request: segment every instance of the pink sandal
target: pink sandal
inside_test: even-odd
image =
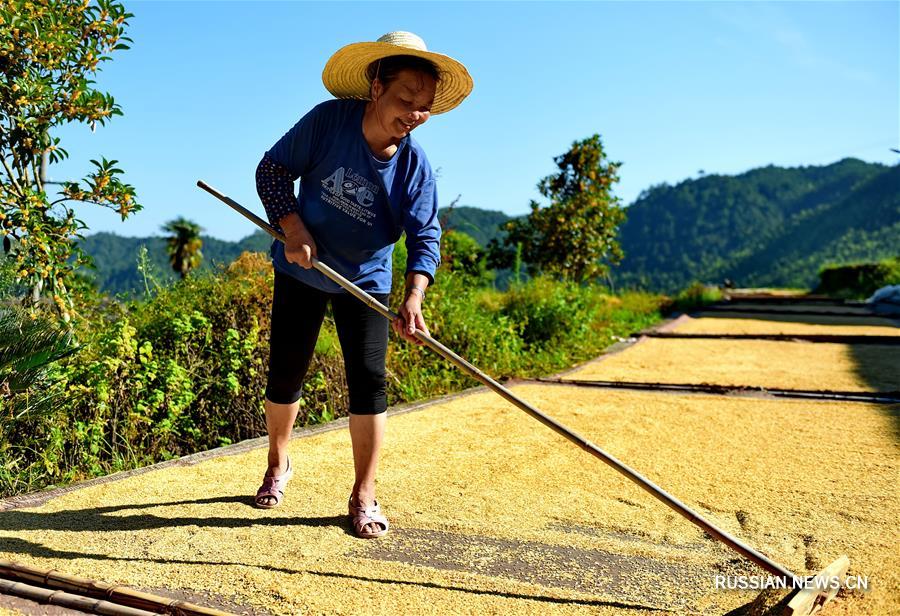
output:
[[[263,482],[256,495],[255,500],[255,505],[259,508],[268,509],[276,507],[282,502],[287,482],[292,478],[293,470],[289,456],[287,460],[288,467],[287,471],[278,477],[268,476],[264,477]],[[274,504],[269,504],[261,500],[270,497],[275,499]]]
[[[350,501],[348,501],[348,511],[356,535],[361,538],[368,539],[381,537],[388,533],[389,526],[387,518],[381,512],[380,505],[376,502],[369,506],[356,506],[352,504],[352,496]],[[382,529],[374,532],[369,532],[364,529],[369,524],[381,525]]]

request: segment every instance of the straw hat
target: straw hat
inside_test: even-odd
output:
[[[384,35],[375,42],[363,42],[351,44],[343,47],[333,54],[326,64],[322,76],[325,87],[337,98],[353,98],[366,100],[370,98],[370,85],[366,75],[366,70],[370,63],[379,59],[395,55],[408,55],[417,56],[431,61],[438,69],[440,76],[431,113],[436,114],[446,112],[460,104],[473,88],[473,81],[465,67],[458,61],[446,55],[428,51],[424,41],[418,36],[410,32],[396,31]]]

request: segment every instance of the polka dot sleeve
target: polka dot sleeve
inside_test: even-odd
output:
[[[276,226],[282,218],[292,212],[298,211],[296,198],[294,192],[293,181],[289,172],[285,167],[265,155],[256,169],[256,185],[258,194],[263,205],[270,223]]]

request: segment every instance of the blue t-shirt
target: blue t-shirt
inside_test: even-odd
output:
[[[390,161],[381,161],[373,155],[363,135],[362,126],[365,101],[335,99],[316,105],[265,154],[289,171],[293,179],[301,178],[297,204],[300,216],[316,243],[318,258],[367,292],[386,293],[390,292],[393,245],[405,230],[408,253],[407,270],[422,272],[432,279],[440,260],[439,244],[441,232],[437,216],[438,206],[434,175],[423,150],[410,136],[404,137]],[[286,260],[283,243],[274,241],[271,252],[274,268],[325,292],[343,292],[342,288],[314,269],[308,270]]]

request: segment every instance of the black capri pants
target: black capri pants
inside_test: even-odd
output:
[[[276,270],[275,275],[271,323],[270,352],[266,398],[275,404],[292,404],[301,397],[302,383],[308,369],[328,303],[330,300],[343,356],[349,392],[349,412],[355,414],[376,414],[385,412],[387,407],[385,385],[385,362],[389,329],[388,320],[348,293],[325,293]],[[370,294],[386,307],[389,294]]]

